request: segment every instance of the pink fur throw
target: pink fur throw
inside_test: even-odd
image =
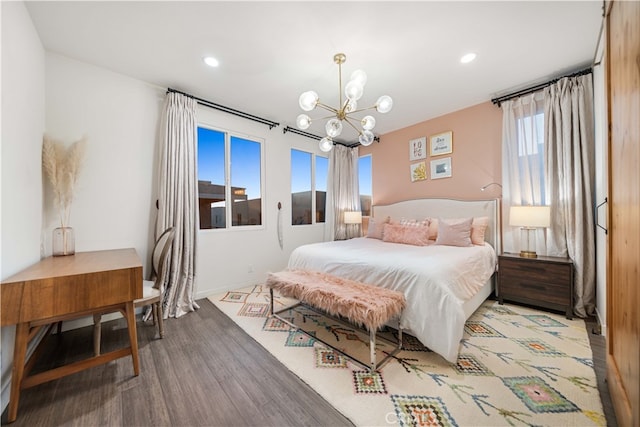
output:
[[[276,273],[269,273],[266,283],[268,287],[277,291],[283,296],[297,299],[317,308],[321,309],[334,316],[342,316],[356,324],[364,325],[370,330],[376,330],[392,318],[401,313],[406,304],[405,296],[400,292],[333,276],[320,272],[305,270],[287,270]]]

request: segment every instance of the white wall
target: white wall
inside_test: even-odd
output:
[[[201,297],[228,290],[263,282],[268,272],[285,268],[291,251],[299,245],[323,240],[323,225],[313,225],[291,226],[291,214],[290,151],[293,148],[320,154],[317,141],[289,133],[283,134],[281,127],[271,129],[267,126],[205,107],[198,107],[198,122],[220,129],[237,132],[264,140],[264,154],[265,160],[263,204],[263,225],[259,230],[253,229],[201,230],[198,236],[197,271],[197,296]],[[283,248],[281,251],[278,241],[277,230],[278,202],[282,202]]]
[[[79,139],[84,135],[88,136],[87,148],[71,210],[70,226],[74,227],[77,251],[84,251],[131,247],[135,248],[145,264],[149,264],[146,256],[153,239],[152,224],[155,214],[156,135],[164,91],[140,81],[55,54],[46,53],[46,132],[51,137],[69,143]],[[47,190],[45,199],[46,253],[51,254],[51,232],[58,224],[58,215]]]
[[[42,201],[41,147],[45,121],[45,55],[43,47],[23,3],[19,2],[0,2],[1,15],[2,59],[1,95],[2,99],[1,122],[1,247],[0,275],[3,280],[41,259]],[[0,354],[1,364],[2,410],[7,406],[13,354],[15,326],[1,328],[1,341]]]

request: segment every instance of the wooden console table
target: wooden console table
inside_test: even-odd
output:
[[[133,301],[142,297],[142,264],[134,248],[78,253],[70,256],[49,257],[6,279],[1,285],[1,326],[17,325],[16,331],[8,419],[10,423],[16,419],[20,393],[24,389],[90,368],[128,355],[132,356],[134,375],[139,375],[139,366],[136,323]],[[127,320],[130,346],[29,376],[29,372],[34,366],[38,348],[29,360],[25,360],[27,344],[42,327],[64,320],[108,312],[121,311]]]

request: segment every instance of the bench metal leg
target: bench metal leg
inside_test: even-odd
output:
[[[339,353],[372,372],[380,368],[395,355],[402,350],[402,330],[400,327],[400,316],[398,316],[398,340],[397,347],[391,353],[387,354],[378,365],[377,361],[376,346],[377,330],[369,330],[370,363],[365,363],[346,353],[334,347],[330,344],[318,337],[309,334],[303,329],[291,322],[285,319],[279,315],[281,312],[294,309],[298,306],[303,306],[351,327],[354,327],[354,325],[337,318],[306,304],[300,302],[294,305],[275,312],[274,306],[273,289],[270,288],[270,298],[269,317],[274,317],[295,329],[304,333],[310,337]],[[384,341],[390,341],[383,337]]]
[[[371,368],[371,372],[376,371],[376,331],[372,329],[371,331],[370,329],[370,348]]]

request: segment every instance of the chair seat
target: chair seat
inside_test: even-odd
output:
[[[160,291],[157,289],[153,287],[154,283],[153,281],[144,280],[143,283],[143,295],[142,299],[147,299],[160,296]]]

